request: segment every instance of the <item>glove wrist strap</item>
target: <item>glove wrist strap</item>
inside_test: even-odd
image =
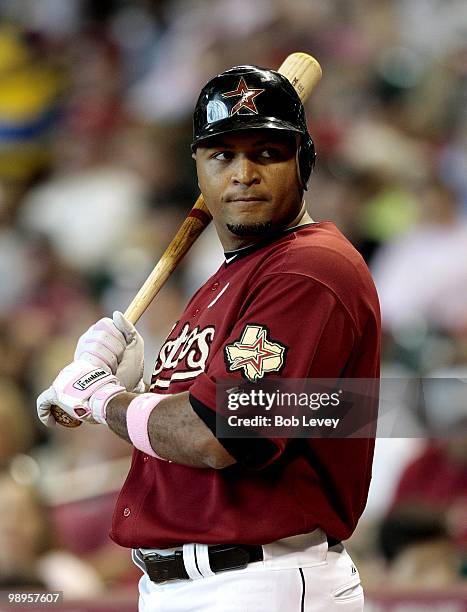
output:
[[[109,402],[112,398],[119,394],[126,392],[126,390],[122,385],[111,383],[100,388],[94,392],[88,401],[92,416],[98,423],[107,425],[106,416],[106,409]]]

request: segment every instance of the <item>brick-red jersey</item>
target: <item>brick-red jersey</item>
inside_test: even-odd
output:
[[[155,367],[151,388],[154,392],[175,393],[189,390],[193,409],[215,434],[216,380],[276,377],[299,378],[379,378],[380,348],[380,316],[377,294],[367,267],[359,254],[333,223],[326,221],[286,230],[257,244],[226,255],[226,262],[195,294],[161,348]],[[370,481],[374,440],[366,438],[340,439],[253,439],[232,443],[227,440],[220,441],[237,460],[237,464],[221,470],[193,468],[152,458],[135,449],[129,474],[118,499],[110,536],[123,547],[166,548],[190,542],[264,544],[292,535],[310,532],[319,526],[331,537],[344,540],[351,535],[365,506]],[[230,359],[229,347],[240,341],[252,344],[260,337],[271,349],[268,358],[241,362]]]

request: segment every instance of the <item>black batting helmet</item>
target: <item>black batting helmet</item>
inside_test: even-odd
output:
[[[304,107],[296,91],[286,77],[273,70],[247,65],[234,67],[221,73],[209,81],[202,89],[195,108],[193,120],[193,135],[192,150],[194,151],[201,142],[213,136],[245,129],[275,129],[298,133],[301,137],[298,148],[297,157],[300,179],[305,189],[315,161],[315,150],[313,141],[307,129]]]

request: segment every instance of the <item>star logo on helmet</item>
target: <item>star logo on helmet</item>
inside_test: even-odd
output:
[[[280,343],[268,339],[268,332],[267,328],[257,325],[247,325],[244,329],[240,338],[232,344],[225,346],[225,359],[228,371],[242,370],[242,374],[250,381],[255,382],[266,374],[272,372],[279,372],[282,368],[285,362],[285,357],[286,347]]]
[[[244,78],[241,77],[236,89],[222,94],[222,97],[227,98],[238,96],[240,96],[240,98],[230,110],[230,116],[238,113],[241,114],[246,114],[238,112],[242,109],[246,109],[252,113],[258,114],[254,99],[266,90],[257,88],[249,89]]]

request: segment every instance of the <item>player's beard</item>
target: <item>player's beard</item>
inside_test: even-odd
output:
[[[255,236],[262,235],[270,231],[272,227],[272,221],[267,221],[265,222],[259,222],[251,224],[233,224],[227,223],[226,225],[230,232],[238,236]]]

